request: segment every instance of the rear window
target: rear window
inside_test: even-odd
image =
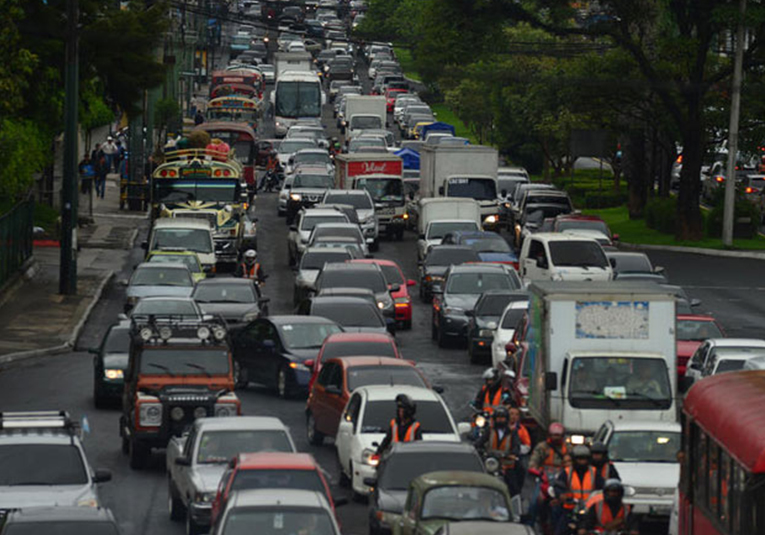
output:
[[[350,368],[347,373],[348,390],[352,391],[357,388],[369,385],[406,385],[422,387],[428,386],[424,381],[419,373],[413,368],[405,366],[361,366]]]
[[[300,269],[323,269],[325,263],[342,262],[352,257],[349,252],[345,251],[343,252],[309,252],[304,255],[301,261]]]
[[[512,301],[512,296],[503,294],[497,295],[488,295],[483,297],[476,308],[476,316],[500,316],[503,312],[508,303]]]
[[[356,238],[361,241],[360,230],[356,227],[321,227],[315,230],[315,236],[314,240],[319,237],[330,236],[339,237]]]
[[[316,470],[262,469],[260,470],[238,470],[231,485],[231,491],[263,489],[294,489],[316,491],[326,495],[326,490],[319,475]]]
[[[343,223],[347,222],[347,218],[343,215],[327,215],[323,216],[304,216],[301,225],[301,230],[306,231],[311,231],[317,224],[326,223]]]
[[[105,353],[128,353],[130,345],[129,329],[127,328],[115,327],[110,330],[105,343]]]
[[[425,264],[428,266],[439,266],[458,265],[467,262],[476,262],[480,260],[480,258],[474,250],[466,250],[444,249],[437,247],[432,249],[426,258]]]
[[[352,206],[357,209],[369,209],[373,208],[370,198],[365,195],[333,194],[328,194],[323,201],[326,204],[344,204]]]
[[[384,326],[383,321],[379,314],[371,304],[364,302],[357,305],[345,303],[341,304],[329,303],[320,303],[314,306],[311,313],[315,316],[321,316],[334,321],[344,327],[365,327],[378,328]]]
[[[378,271],[368,270],[333,269],[325,271],[321,274],[320,289],[333,288],[365,288],[377,293],[387,292],[387,286],[384,278]]]
[[[553,264],[557,266],[594,267],[604,268],[609,265],[600,245],[593,241],[554,241],[549,243],[549,246]]]
[[[404,453],[390,456],[386,462],[378,484],[381,489],[390,490],[406,490],[411,480],[423,474],[435,471],[449,470],[464,471],[480,473],[484,472],[483,466],[477,454],[471,453],[453,453],[423,452],[421,453]]]
[[[109,522],[63,521],[49,522],[29,522],[13,523],[6,526],[4,533],[11,535],[38,535],[42,534],[51,535],[119,535],[115,526]]]
[[[404,285],[405,283],[404,279],[400,271],[397,266],[389,265],[380,265],[384,276],[387,283],[391,285],[397,284],[400,285]]]
[[[391,357],[397,357],[393,344],[388,342],[384,343],[374,342],[337,342],[335,343],[327,344],[322,355],[322,359],[328,359],[338,357],[368,356]]]
[[[421,425],[422,433],[454,434],[454,432],[448,416],[443,405],[436,401],[425,401],[417,400],[417,419]],[[368,401],[365,408],[362,426],[362,433],[385,433],[389,427],[392,415],[396,415],[396,407],[395,400]]]

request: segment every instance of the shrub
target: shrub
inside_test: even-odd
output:
[[[583,204],[585,209],[606,208],[611,208],[619,206],[627,202],[627,197],[625,194],[609,192],[605,192],[603,193],[587,193],[584,197],[584,202]]]
[[[644,209],[644,214],[646,226],[663,233],[671,234],[675,233],[677,202],[675,197],[669,197],[667,198],[655,198],[648,201]]]
[[[746,239],[754,238],[758,235],[759,226],[762,217],[760,209],[753,203],[744,199],[738,198],[735,203],[734,214],[734,237]],[[724,203],[722,197],[711,211],[706,220],[706,230],[709,237],[721,238],[722,233],[724,210]]]

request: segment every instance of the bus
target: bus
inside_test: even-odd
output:
[[[743,371],[714,375],[696,383],[689,391],[683,405],[683,444],[678,506],[678,535],[749,535],[765,533],[765,409],[765,371]]]
[[[325,96],[322,90],[321,82],[317,74],[312,72],[285,71],[278,74],[274,90],[271,94],[271,102],[274,107],[275,131],[277,137],[284,137],[290,127],[299,119],[311,119],[320,120],[322,106],[325,102]]]
[[[256,160],[256,134],[253,128],[247,123],[238,123],[226,121],[214,121],[203,123],[195,127],[194,130],[203,130],[210,134],[211,138],[217,138],[227,143],[233,151],[235,160],[243,167],[243,176],[244,180],[247,184],[248,188],[253,189],[256,184],[256,174],[255,170]]]
[[[206,113],[206,119],[209,121],[218,121],[247,123],[253,130],[257,129],[260,108],[259,107],[259,101],[239,95],[230,95],[213,99],[208,102]]]
[[[230,86],[236,88],[240,86],[245,86],[255,90],[255,96],[258,100],[262,99],[265,86],[265,80],[263,74],[259,70],[242,66],[238,68],[224,71],[216,71],[212,73],[210,88],[211,92],[215,90],[219,86]]]

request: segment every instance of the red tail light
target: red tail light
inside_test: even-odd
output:
[[[719,183],[721,183],[725,181],[724,177],[720,176],[718,176],[714,179]]]
[[[750,187],[747,187],[745,190],[746,193],[748,194],[753,193],[755,192],[754,188]]]

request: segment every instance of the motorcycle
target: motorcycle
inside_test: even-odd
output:
[[[263,187],[264,192],[271,192],[279,189],[279,177],[277,172],[268,170],[270,171],[266,171],[265,180]]]
[[[471,442],[475,442],[481,436],[484,431],[490,424],[490,412],[478,408],[471,404],[470,407],[472,409],[473,413],[470,419],[471,427],[471,431],[468,437]]]

